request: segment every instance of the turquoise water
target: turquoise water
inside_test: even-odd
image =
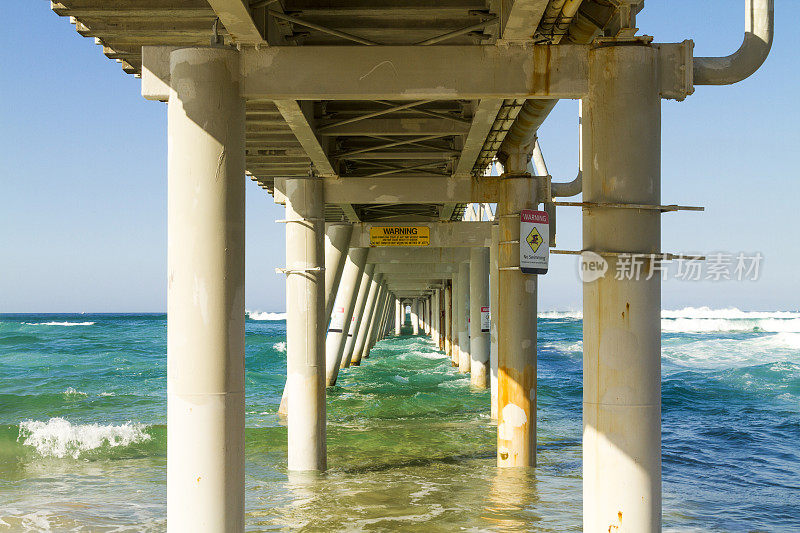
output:
[[[580,531],[581,517],[581,322],[579,313],[544,313],[540,316],[539,367],[539,468],[531,471],[499,471],[494,467],[495,429],[489,417],[489,394],[470,389],[468,378],[458,374],[426,338],[405,336],[381,341],[361,366],[344,370],[336,387],[328,390],[329,472],[318,480],[286,475],[286,431],[276,415],[285,376],[285,323],[278,314],[250,313],[246,326],[247,403],[246,468],[248,530],[449,531]],[[166,432],[166,317],[162,315],[0,315],[0,531],[10,530],[161,531],[165,526]],[[800,531],[800,313],[744,313],[734,310],[687,309],[663,314],[663,429],[664,525],[667,531]]]

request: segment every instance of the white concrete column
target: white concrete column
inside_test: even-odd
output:
[[[519,215],[521,209],[535,209],[537,205],[535,180],[526,174],[508,174],[501,177],[501,194],[497,209],[500,222],[499,235],[498,369],[498,467],[536,466],[536,462],[537,296],[537,275],[523,274],[519,269],[520,224]]]
[[[400,300],[396,298],[395,305],[395,327],[394,332],[396,336],[399,336],[401,333],[403,314],[404,309]]]
[[[384,314],[380,332],[377,341],[381,340],[387,336],[392,323],[392,316],[394,309],[394,299],[388,289],[388,284],[385,290],[386,290],[384,306]]]
[[[339,287],[326,340],[326,385],[331,386],[335,385],[338,375],[342,353],[344,349],[349,328],[355,308],[358,295],[358,291],[363,273],[369,248],[350,248],[347,253]]]
[[[427,319],[426,323],[428,336],[432,336],[433,326],[433,296],[428,296],[426,309],[427,313]]]
[[[490,316],[491,320],[490,333],[490,377],[491,399],[491,419],[496,420],[498,416],[498,312],[499,307],[498,300],[499,292],[498,285],[499,281],[498,260],[499,224],[493,224],[491,234],[490,259]]]
[[[617,530],[647,533],[661,531],[661,414],[660,277],[657,271],[648,281],[649,259],[644,259],[643,275],[633,279],[616,279],[617,257],[603,257],[609,262],[606,276],[583,286],[584,385],[583,390],[583,531]],[[584,202],[660,205],[660,111],[658,54],[655,46],[609,46],[590,51],[590,91],[582,106],[582,152]],[[595,208],[583,210],[583,247],[588,250],[647,254],[660,252],[660,211],[653,210]]]
[[[451,364],[455,365],[454,353],[453,330],[453,308],[452,304],[453,296],[452,285],[452,280],[449,280],[446,286],[445,293],[445,351],[451,360]]]
[[[378,290],[383,276],[380,272],[372,276],[362,319],[354,345],[350,365],[359,366],[367,343],[376,311]]]
[[[470,340],[470,363],[471,385],[480,388],[486,388],[488,384],[490,337],[490,330],[488,326],[484,329],[482,323],[482,307],[489,307],[490,300],[489,289],[489,249],[485,247],[475,247],[470,250],[470,329],[471,333]]]
[[[350,322],[349,330],[347,338],[343,338],[344,344],[341,357],[340,368],[346,368],[350,366],[357,336],[364,316],[366,302],[372,278],[374,273],[375,265],[370,263],[365,266],[359,287],[353,316]]]
[[[458,336],[459,356],[458,363],[459,373],[469,373],[471,364],[470,357],[470,339],[469,306],[470,299],[469,290],[469,277],[470,267],[469,262],[463,262],[459,264],[458,283],[458,292],[459,294],[457,315],[459,319],[458,330]]]
[[[222,532],[244,530],[244,339],[245,187],[244,172],[245,104],[240,94],[239,55],[234,49],[186,48],[174,51],[170,57],[171,87],[168,110],[168,268],[167,397],[168,401],[167,486],[167,530]]]
[[[423,322],[422,327],[423,335],[427,336],[429,332],[429,319],[428,315],[429,309],[429,301],[426,297],[422,301],[422,310]]]
[[[439,341],[439,332],[438,315],[437,308],[438,310],[439,292],[438,288],[431,297],[431,314],[430,327],[431,337],[438,347]]]
[[[418,312],[419,306],[419,302],[416,298],[411,301],[411,310],[410,317],[411,321],[412,333],[415,336],[419,334],[419,316]]]
[[[377,341],[378,330],[382,322],[383,315],[385,310],[385,282],[381,281],[378,286],[375,301],[375,308],[370,326],[367,332],[367,339],[361,353],[361,359],[368,358],[370,351]]]
[[[321,179],[286,179],[286,253],[287,269],[286,287],[287,311],[288,469],[298,471],[321,470],[326,469],[325,341],[323,249],[324,226],[324,206]]]
[[[345,259],[348,251],[352,234],[352,224],[346,223],[331,223],[326,226],[324,255],[325,265],[325,325],[327,326],[331,318],[332,310],[338,293],[338,289],[345,263]]]

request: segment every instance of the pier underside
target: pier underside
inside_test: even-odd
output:
[[[698,84],[729,83],[724,62],[693,57],[693,42],[658,43],[636,34],[635,19],[644,4],[641,0],[394,0],[380,3],[361,0],[63,0],[51,4],[128,73],[141,77],[143,97],[169,103],[169,363],[168,525],[172,531],[242,531],[244,526],[244,180],[247,175],[285,207],[286,257],[287,317],[287,380],[280,412],[288,421],[288,470],[319,472],[327,467],[326,387],[335,385],[340,368],[362,365],[379,339],[405,333],[430,337],[477,389],[491,388],[491,416],[497,420],[497,464],[500,469],[536,467],[537,293],[540,275],[526,268],[524,254],[554,240],[557,198],[582,195],[584,249],[604,257],[612,274],[621,254],[646,254],[651,268],[666,257],[660,249],[660,215],[669,207],[660,205],[660,100],[684,100]],[[633,280],[608,277],[584,283],[583,526],[585,531],[659,532],[661,525],[660,277]],[[581,99],[581,154],[574,179],[551,179],[537,142],[537,131],[559,99]],[[752,47],[771,37],[772,0],[747,0]],[[534,237],[522,229],[524,214],[534,212],[550,224]]]

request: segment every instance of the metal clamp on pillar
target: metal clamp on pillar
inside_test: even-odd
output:
[[[552,202],[556,206],[582,207],[585,208],[603,208],[626,209],[633,209],[656,210],[663,212],[688,211],[704,211],[705,207],[699,206],[661,205],[653,204],[618,203],[603,202]]]
[[[286,275],[298,273],[313,272],[321,272],[325,271],[325,267],[312,267],[308,268],[298,269],[274,268],[276,273],[281,274],[281,273]]]

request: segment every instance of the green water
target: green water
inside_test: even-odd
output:
[[[342,371],[336,387],[328,389],[328,472],[319,476],[290,475],[286,470],[286,429],[276,416],[285,377],[285,322],[274,315],[267,320],[248,318],[246,326],[246,524],[248,531],[581,531],[581,320],[572,314],[546,314],[539,319],[539,466],[534,470],[498,470],[495,466],[496,427],[489,418],[489,392],[470,388],[468,377],[457,373],[447,358],[422,337],[402,336],[381,341],[362,365]],[[0,325],[0,531],[163,531],[166,511],[166,316],[160,315],[2,315]],[[663,424],[664,527],[669,531],[800,531],[800,313],[729,319],[675,317],[664,321]]]

